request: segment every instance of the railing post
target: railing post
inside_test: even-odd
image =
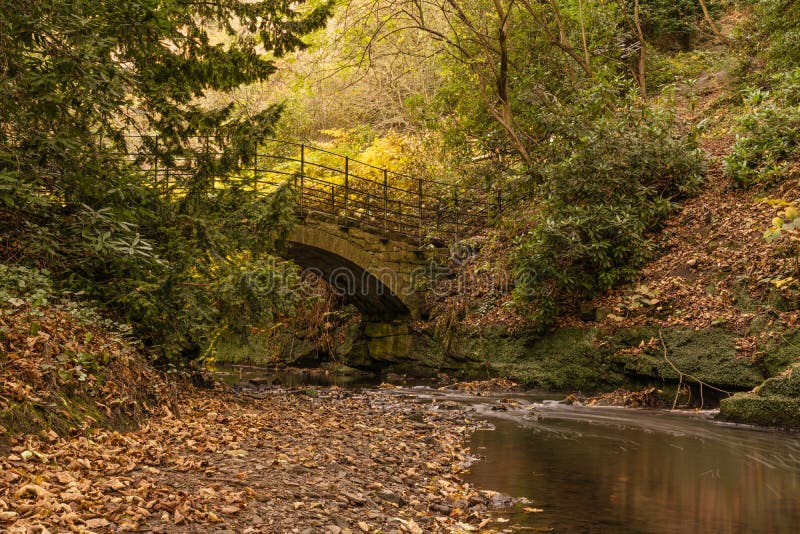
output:
[[[254,166],[253,171],[254,175],[253,180],[253,194],[255,199],[258,194],[258,146],[257,142],[254,146]]]
[[[154,137],[154,186],[157,191],[158,189],[158,137],[157,133]],[[142,143],[142,148],[144,148],[144,143]]]
[[[305,145],[301,143],[300,148],[300,183],[299,202],[301,213],[304,208],[304,194],[305,162]]]
[[[423,233],[423,183],[422,178],[418,178],[418,227],[420,243],[422,241]]]
[[[345,155],[345,170],[344,193],[344,225],[347,226],[349,217],[349,208],[348,204],[349,194],[349,157]]]
[[[437,234],[440,230],[441,224],[441,203],[437,201],[436,208],[436,228]]]
[[[331,203],[331,213],[334,217],[336,216],[335,209],[335,184],[331,184],[331,197],[330,195]]]
[[[384,167],[383,172],[383,211],[384,231],[386,236],[388,237],[388,171]]]

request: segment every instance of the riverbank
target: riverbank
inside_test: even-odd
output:
[[[195,532],[208,530],[246,532],[466,532],[488,525],[488,509],[492,504],[492,493],[481,493],[459,478],[469,457],[464,442],[476,425],[466,420],[462,411],[432,411],[424,405],[372,392],[358,393],[335,388],[266,390],[254,398],[218,388],[213,390],[186,390],[178,395],[177,410],[149,420],[139,431],[126,432],[98,429],[79,436],[61,438],[52,433],[11,437],[11,449],[0,460],[0,522],[7,532],[54,531],[112,531]]]

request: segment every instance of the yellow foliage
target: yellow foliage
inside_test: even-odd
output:
[[[370,146],[363,150],[357,159],[369,164],[382,168],[386,168],[398,172],[402,172],[407,169],[412,160],[411,156],[414,152],[412,148],[413,140],[408,136],[391,131],[384,136],[376,138]]]

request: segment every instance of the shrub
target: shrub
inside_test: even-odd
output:
[[[663,117],[637,117],[632,114],[597,121],[586,125],[583,135],[561,140],[557,150],[562,154],[551,158],[541,171],[538,197],[543,199],[533,230],[519,239],[514,251],[515,279],[515,302],[527,307],[533,317],[543,325],[549,324],[561,308],[576,300],[591,297],[620,283],[634,280],[638,269],[651,258],[654,246],[648,234],[656,229],[669,212],[675,200],[695,190],[700,181],[703,162],[693,138],[677,136],[670,120]]]
[[[800,61],[800,4],[794,0],[739,0],[740,4],[747,8],[751,15],[741,29],[750,48],[751,55],[764,57],[769,63],[772,71],[783,71],[794,68]]]
[[[797,178],[800,174],[797,164],[800,159],[800,106],[797,101],[800,96],[800,69],[796,69],[787,75],[773,97],[768,92],[758,89],[753,90],[748,93],[745,100],[750,109],[739,121],[737,127],[737,139],[724,163],[725,173],[744,187],[765,187],[774,185],[788,178]]]
[[[642,28],[648,40],[660,48],[670,50],[688,50],[691,46],[691,41],[697,32],[699,24],[703,24],[703,15],[701,7],[697,0],[641,0],[641,18]],[[716,15],[719,11],[719,6],[717,2],[708,1],[707,4],[712,15]]]

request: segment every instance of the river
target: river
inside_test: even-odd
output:
[[[712,420],[713,412],[676,412],[605,407],[568,406],[551,400],[564,396],[551,393],[534,393],[500,396],[477,397],[421,386],[387,391],[387,394],[407,396],[410,401],[431,403],[432,408],[446,409],[455,403],[468,405],[470,415],[490,422],[492,430],[477,431],[471,438],[471,450],[479,457],[464,478],[478,487],[532,500],[529,505],[499,512],[497,527],[552,532],[707,533],[762,532],[769,533],[800,532],[800,434],[722,424]],[[284,375],[282,383],[326,385],[326,379]]]

